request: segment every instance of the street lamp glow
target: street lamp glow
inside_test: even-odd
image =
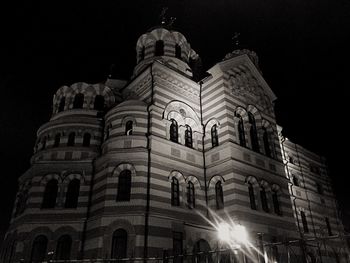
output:
[[[246,244],[248,240],[247,237],[247,233],[245,227],[241,225],[237,224],[233,224],[232,226],[225,222],[223,222],[219,224],[217,228],[218,234],[219,239],[230,244],[234,244],[238,245],[238,243],[242,244]]]
[[[239,225],[235,225],[232,230],[232,235],[236,241],[240,242],[238,243],[246,244],[247,242],[247,234],[246,230],[244,226],[237,224]]]
[[[225,242],[230,242],[231,240],[231,231],[230,226],[226,223],[222,223],[218,225],[218,235],[219,239],[220,239]]]

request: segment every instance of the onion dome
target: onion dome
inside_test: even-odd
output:
[[[159,60],[171,67],[176,69],[189,76],[192,77],[192,71],[188,64],[189,64],[190,60],[195,60],[199,57],[191,47],[184,36],[179,32],[170,30],[163,27],[156,27],[139,37],[136,47],[137,59],[137,64],[134,70],[134,76],[140,73],[144,68],[155,60]]]
[[[60,87],[54,96],[53,101],[53,116],[61,112],[69,110],[87,110],[104,111],[114,105],[115,99],[113,92],[109,87],[105,85],[100,83],[96,84],[88,84],[83,82],[79,82],[74,84],[70,86],[64,86]]]

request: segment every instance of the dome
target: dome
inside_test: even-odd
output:
[[[53,101],[53,113],[54,115],[60,112],[73,109],[77,109],[92,110],[102,111],[109,108],[114,104],[115,100],[114,94],[111,89],[107,86],[101,83],[95,84],[90,84],[83,82],[73,83],[71,86],[63,86],[59,88],[54,96]]]
[[[140,36],[136,44],[137,64],[134,70],[134,75],[136,75],[144,69],[148,65],[157,59],[170,66],[179,70],[187,75],[192,76],[192,72],[188,64],[192,58],[192,60],[198,59],[198,54],[193,50],[185,37],[181,33],[167,29],[163,27],[156,27],[151,29],[146,33]]]

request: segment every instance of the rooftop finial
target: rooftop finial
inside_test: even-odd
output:
[[[166,15],[166,13],[168,9],[168,7],[163,7],[161,13],[159,17],[161,22],[162,27],[163,26],[166,26],[171,27],[175,21],[176,19],[175,17],[171,17],[168,19]]]
[[[234,43],[234,48],[237,48],[239,45],[239,39],[240,33],[239,32],[235,32],[233,37],[232,38],[232,39]]]

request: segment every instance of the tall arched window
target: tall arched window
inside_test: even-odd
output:
[[[248,186],[249,196],[251,209],[256,210],[256,204],[254,190],[253,186],[251,182],[248,182]]]
[[[142,46],[142,47],[139,54],[139,61],[140,61],[144,60],[145,56],[145,46]]]
[[[263,137],[264,147],[265,153],[268,157],[272,157],[271,151],[270,148],[269,136],[267,131],[265,127],[261,128],[263,129]]]
[[[156,40],[155,47],[155,56],[163,56],[164,54],[164,42],[162,40],[158,40],[157,42]]]
[[[190,180],[187,185],[187,204],[189,208],[195,208],[195,192],[194,185]]]
[[[43,198],[42,204],[42,208],[54,208],[56,204],[56,200],[58,191],[58,181],[55,179],[51,179],[51,180],[47,182],[44,193]]]
[[[75,142],[75,132],[71,132],[68,137],[68,139],[67,146],[74,146]]]
[[[215,189],[216,203],[216,207],[217,209],[221,209],[225,206],[224,205],[223,190],[221,181],[219,181],[215,184]]]
[[[274,212],[278,215],[281,215],[280,204],[278,198],[278,193],[275,189],[273,192],[272,190],[272,199],[274,208]]]
[[[30,261],[31,262],[35,263],[44,261],[45,259],[47,247],[47,245],[48,239],[43,235],[39,235],[41,236],[37,236],[34,241],[33,241],[31,254]]]
[[[61,134],[59,133],[58,132],[55,136],[54,144],[53,147],[58,147],[60,144]]]
[[[332,233],[332,231],[329,219],[327,218],[329,217],[325,217],[326,227],[327,227],[328,235],[330,236],[334,235]]]
[[[91,138],[91,134],[89,133],[85,133],[83,137],[83,147],[89,147],[90,145]]]
[[[104,105],[105,99],[104,101],[104,96],[100,95],[96,95],[95,97],[94,104],[94,109],[98,111],[103,111],[104,109]]]
[[[65,97],[62,97],[59,104],[58,111],[59,112],[64,111],[65,103]]]
[[[239,115],[241,114],[236,114],[236,116],[239,120],[238,121],[237,129],[238,128],[239,144],[244,147],[246,147],[245,133],[244,129],[244,125],[243,118]]]
[[[127,254],[127,232],[123,229],[117,229],[113,234],[112,239],[111,258],[113,259],[117,259],[126,258]]]
[[[73,105],[73,109],[79,109],[83,108],[84,100],[84,94],[80,93],[78,94],[76,94],[74,98]]]
[[[177,44],[175,46],[175,57],[179,59],[181,59],[181,46]]]
[[[267,196],[266,191],[264,187],[261,187],[260,191],[260,195],[261,199],[262,208],[265,212],[269,212],[268,204],[267,200]]]
[[[193,144],[192,135],[192,130],[190,126],[188,125],[186,125],[185,136],[185,146],[192,148]]]
[[[173,177],[172,176],[171,189],[171,204],[174,206],[179,206],[180,201],[179,198],[179,183],[177,178]]]
[[[43,137],[42,142],[41,148],[43,149],[47,148],[46,147],[47,138],[45,137]]]
[[[305,213],[302,211],[300,211],[301,218],[304,232],[307,233],[309,232],[308,225]]]
[[[293,184],[296,186],[300,186],[300,183],[298,177],[296,175],[292,175]]]
[[[117,201],[130,201],[131,185],[131,171],[129,170],[123,170],[119,175],[118,184]]]
[[[126,122],[125,129],[125,135],[132,135],[133,131],[133,121],[130,120]]]
[[[68,235],[63,235],[58,239],[56,248],[55,255],[56,260],[69,260],[70,258],[71,252],[72,240],[70,236]]]
[[[250,131],[250,136],[252,149],[257,152],[259,152],[259,146],[257,132],[256,124],[255,119],[252,113],[250,112],[248,112],[249,123],[251,124]]]
[[[66,195],[65,206],[67,208],[76,208],[78,204],[78,201],[80,189],[80,180],[78,179],[75,179],[71,180],[68,186]]]
[[[178,142],[178,125],[176,121],[177,120],[171,119],[170,122],[171,120],[170,131],[170,140],[174,142]]]
[[[211,131],[212,147],[215,147],[219,145],[218,138],[217,126],[216,124],[212,126]]]

